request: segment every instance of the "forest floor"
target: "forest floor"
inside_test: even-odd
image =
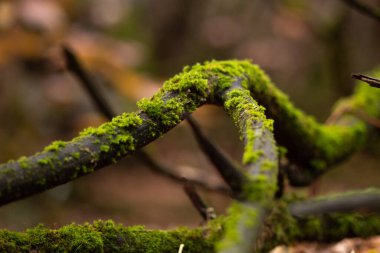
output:
[[[359,238],[345,239],[337,243],[332,244],[310,243],[299,243],[291,247],[279,246],[272,250],[271,253],[376,253],[380,252],[380,236],[375,236],[375,237],[364,239]]]

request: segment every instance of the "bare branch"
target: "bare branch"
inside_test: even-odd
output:
[[[361,13],[378,21],[380,21],[380,12],[361,2],[357,0],[341,0],[344,2],[349,6]]]
[[[184,177],[191,183],[210,191],[216,191],[227,195],[231,195],[231,190],[225,184],[215,183],[211,176],[203,172],[199,174],[199,171],[194,168],[187,168],[186,171],[188,172],[181,172],[180,168],[172,169],[161,164],[157,162],[150,156],[144,151],[136,152],[136,154],[141,160],[143,162],[151,169],[156,172],[176,182],[182,182]]]
[[[375,78],[370,77],[362,74],[352,74],[352,77],[358,80],[365,82],[371,86],[371,87],[380,88],[380,80]]]
[[[220,174],[224,180],[231,188],[235,196],[241,194],[242,188],[243,176],[241,172],[237,168],[207,137],[203,134],[200,128],[194,119],[188,115],[187,120],[192,129],[198,143],[201,149],[207,156],[212,163],[217,169]]]
[[[317,215],[321,215],[329,213],[342,213],[363,212],[380,213],[380,190],[374,189],[369,189],[364,191],[359,191],[347,192],[339,194],[328,196],[318,197],[314,199],[306,200],[304,201],[294,202],[289,206],[289,210],[292,215],[296,217],[304,217]]]
[[[199,213],[204,220],[204,221],[208,221],[216,218],[216,215],[213,208],[207,206],[197,192],[193,184],[187,180],[185,178],[184,180],[184,190],[190,200],[195,208]]]
[[[87,71],[86,72],[72,50],[67,46],[63,44],[62,50],[66,60],[66,68],[78,78],[85,89],[90,95],[90,96],[101,113],[106,116],[107,119],[112,119],[116,115],[109,104],[107,102],[106,98],[97,90],[95,85],[94,85],[93,81]]]

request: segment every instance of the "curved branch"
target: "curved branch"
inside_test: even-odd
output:
[[[109,120],[110,120],[117,115],[107,101],[107,100],[97,88],[96,84],[91,78],[89,72],[85,70],[85,69],[73,51],[63,44],[62,49],[66,63],[67,68],[79,81],[87,92],[94,104],[103,115]],[[160,164],[156,161],[143,150],[140,149],[135,151],[135,155],[146,165],[155,172],[160,174],[176,182],[182,182],[185,175],[181,175],[181,173]],[[186,176],[189,181],[208,190],[218,191],[225,194],[231,193],[225,185],[212,183],[211,184],[210,180],[202,175],[197,175],[194,170],[190,179],[188,174]]]
[[[266,108],[266,113],[269,117],[274,119],[274,131],[276,139],[280,145],[284,146],[288,149],[287,156],[291,162],[302,168],[308,168],[308,173],[314,178],[323,173],[331,166],[343,160],[356,151],[363,147],[372,128],[365,120],[349,113],[343,114],[333,125],[324,125],[316,122],[314,118],[308,116],[294,106],[289,100],[287,96],[274,86],[268,77],[255,66],[251,66],[248,72],[249,76],[248,80],[243,87],[250,90],[253,98]],[[380,118],[380,91],[364,85],[358,85],[353,95],[338,102],[333,110],[340,110],[340,107],[359,109],[371,117]],[[380,75],[373,72],[373,76]]]
[[[206,102],[211,92],[212,85],[216,82],[217,73],[206,73],[206,67],[200,65],[188,71],[176,76],[165,83],[163,88],[150,100],[144,99],[138,103],[142,111],[135,113],[125,113],[104,124],[98,128],[89,128],[82,132],[79,137],[67,142],[57,141],[36,155],[21,158],[17,161],[13,161],[0,165],[0,204],[5,204],[34,194],[70,181],[116,161],[122,157],[146,145],[175,126],[187,115]],[[211,77],[215,78],[209,81]]]

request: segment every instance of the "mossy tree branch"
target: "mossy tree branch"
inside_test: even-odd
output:
[[[276,144],[273,137],[273,131],[277,141],[288,149],[288,159],[300,168],[300,171],[310,175],[311,180],[326,171],[332,165],[342,160],[364,145],[371,128],[365,121],[351,114],[344,114],[332,125],[320,124],[293,106],[284,94],[277,89],[259,67],[247,61],[213,61],[202,65],[198,64],[192,67],[186,67],[182,73],[175,76],[165,83],[162,89],[150,99],[143,99],[137,103],[141,110],[134,113],[125,113],[97,128],[90,128],[83,131],[80,136],[68,142],[56,141],[39,154],[0,165],[0,204],[5,204],[31,195],[64,183],[103,167],[139,149],[171,129],[197,108],[206,103],[221,104],[237,126],[245,146],[243,157],[244,169],[234,168],[241,176],[241,187],[234,190],[239,201],[234,202],[224,223],[224,235],[217,247],[219,252],[250,252],[252,248],[261,248],[256,238],[261,237],[262,225],[267,223],[275,209],[273,200],[276,192],[278,168],[278,158]],[[340,102],[337,108],[346,107],[358,109],[373,117],[380,117],[380,93],[377,89],[369,91],[370,87],[359,86],[353,96]],[[273,130],[273,121],[267,119],[266,115],[273,119],[275,123]],[[258,105],[257,101],[267,108],[264,115],[264,107]],[[276,232],[272,232],[268,237],[276,236]]]
[[[342,160],[363,146],[371,128],[366,122],[350,114],[345,114],[332,125],[319,124],[313,119],[294,107],[285,95],[274,86],[269,79],[257,66],[245,61],[227,61],[225,62],[213,62],[188,68],[168,81],[159,92],[149,100],[144,99],[138,103],[142,111],[135,113],[125,113],[117,117],[111,122],[103,125],[97,129],[89,129],[82,132],[80,136],[69,142],[56,142],[42,152],[30,157],[26,157],[0,165],[0,203],[6,203],[50,188],[74,179],[113,162],[154,140],[177,124],[190,113],[203,104],[208,103],[223,104],[222,94],[235,82],[240,79],[243,88],[249,90],[254,98],[266,108],[266,114],[275,121],[274,131],[276,140],[288,149],[288,158],[294,163],[316,174],[321,174],[330,166]],[[380,117],[380,90],[360,85],[354,95],[338,104],[337,109],[342,106],[356,108],[374,117]],[[259,146],[254,152],[244,152],[243,159],[247,159],[251,156],[263,152]],[[242,93],[244,89],[231,89],[231,94],[238,92]]]
[[[66,67],[78,80],[82,85],[99,112],[110,121],[117,115],[106,99],[99,90],[93,79],[92,79],[90,74],[85,68],[72,49],[63,44],[62,49],[63,55],[66,62]],[[183,177],[180,173],[161,164],[156,161],[142,149],[135,150],[135,155],[152,170],[174,181],[181,182],[183,181]],[[206,177],[194,176],[186,179],[197,185],[209,190],[218,191],[224,193],[229,193],[229,189],[223,185],[219,184],[210,184]]]
[[[182,228],[168,231],[146,229],[142,226],[127,227],[110,221],[96,221],[91,224],[87,223],[83,225],[71,224],[58,229],[50,229],[41,225],[22,232],[13,232],[6,230],[0,230],[0,252],[30,252],[34,250],[40,252],[70,252],[74,251],[87,252],[131,252],[135,253],[142,252],[169,252],[177,252],[180,244],[183,244],[187,253],[216,253],[215,243],[221,238],[223,231],[222,227],[229,221],[221,217],[212,221],[206,227],[191,229]],[[369,237],[380,233],[380,216],[371,214],[347,214],[337,213],[311,216],[299,218],[292,217],[285,202],[281,202],[272,211],[265,223],[263,231],[258,244],[258,252],[267,252],[276,245],[283,244],[288,244],[298,241],[323,241],[327,242],[340,240],[349,236]]]

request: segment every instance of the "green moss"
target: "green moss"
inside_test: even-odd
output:
[[[259,202],[266,205],[270,204],[277,189],[277,185],[276,185],[274,180],[269,175],[271,174],[265,174],[266,170],[268,170],[268,167],[260,169],[264,172],[256,175],[245,174],[246,178],[248,178],[249,183],[243,184],[243,195],[247,201]],[[277,166],[271,163],[270,170],[277,169]],[[269,162],[265,165],[268,166]]]
[[[162,98],[158,97],[152,97],[154,98],[149,100],[145,98],[137,102],[140,109],[147,113],[151,118],[155,120],[159,120],[162,124],[167,126],[174,125],[179,123],[181,119],[181,115],[186,111],[181,100],[176,98],[173,98],[166,101],[162,100]]]
[[[81,169],[84,174],[86,174],[90,173],[94,171],[94,168],[83,165],[82,164]]]
[[[144,98],[137,102],[138,107],[147,113],[150,117],[155,118],[159,118],[161,115],[163,111],[162,109],[165,105],[165,103],[163,100],[159,99],[154,100],[150,100],[146,98]]]
[[[245,139],[245,143],[243,157],[243,164],[248,164],[256,162],[258,159],[264,155],[264,151],[255,149],[255,140],[259,134],[261,136],[261,132],[257,130],[257,126],[261,126],[262,130],[268,129],[269,131],[273,131],[273,120],[267,119],[264,113],[266,109],[257,104],[252,98],[248,90],[237,89],[233,89],[226,94],[226,98],[224,103],[224,107],[231,116],[235,124],[239,126],[239,130],[241,134]],[[255,130],[252,126],[256,125]],[[246,118],[245,122],[243,118]]]
[[[36,185],[45,185],[46,183],[46,178],[44,177],[42,177],[40,178],[34,182]]]
[[[245,173],[244,177],[247,179],[243,186],[243,191],[242,195],[244,199],[252,201],[266,202],[272,198],[276,190],[276,176],[278,167],[277,162],[276,144],[269,141],[273,138],[273,120],[268,120],[265,115],[265,109],[257,104],[250,95],[249,91],[241,89],[234,89],[226,92],[224,106],[227,112],[238,127],[240,134],[243,138],[244,142],[244,151],[242,161],[244,165],[254,166],[251,172]],[[263,151],[266,147],[266,152]]]
[[[347,106],[354,109],[358,109],[364,112],[373,117],[378,118],[380,117],[380,109],[379,111],[380,105],[380,89],[378,89],[371,87],[367,84],[358,81],[355,87],[354,95],[353,95],[351,100],[347,102]],[[380,69],[379,67],[366,74],[376,78],[380,78]]]
[[[74,152],[72,155],[72,157],[78,160],[80,157],[80,152]]]
[[[216,244],[216,252],[247,252],[251,245],[250,241],[253,235],[258,232],[257,230],[260,225],[262,212],[259,207],[237,202],[233,202],[228,211],[228,216],[224,219],[223,228],[224,234],[222,240]]]
[[[282,146],[279,146],[277,147],[278,151],[278,156],[281,158],[285,157],[287,153],[288,152],[286,147]]]
[[[29,229],[25,232],[11,232],[4,230],[0,230],[0,252],[28,252],[32,251],[45,252],[113,252],[154,253],[158,252],[165,253],[177,252],[180,244],[185,244],[186,252],[213,252],[213,235],[206,235],[208,230],[200,228],[191,230],[186,228],[180,228],[172,231],[148,230],[141,226],[126,227],[111,221],[96,221],[92,224],[77,225],[75,224],[68,225],[56,230],[40,225],[33,229]]]
[[[55,141],[53,142],[48,146],[44,148],[44,151],[47,152],[51,151],[52,152],[56,152],[58,151],[67,145],[67,143],[63,141]]]
[[[129,130],[132,128],[136,128],[142,124],[142,120],[141,118],[137,113],[133,112],[134,113],[124,113],[120,115],[113,118],[111,122],[106,123],[97,128],[93,128],[91,127],[86,129],[80,133],[80,137],[91,135],[97,136],[110,135],[115,135],[119,132],[123,130]]]
[[[269,154],[266,148],[275,147],[274,143],[263,143],[264,137],[270,138],[273,130],[273,120],[267,119],[265,113],[274,119],[276,123],[275,128],[285,145],[289,147],[289,157],[299,159],[300,164],[320,171],[350,154],[365,143],[369,128],[365,122],[354,115],[342,117],[334,126],[319,125],[313,118],[306,115],[291,104],[287,96],[277,89],[271,82],[266,74],[257,66],[247,61],[212,61],[184,68],[184,71],[165,82],[162,89],[150,99],[143,99],[137,103],[143,112],[137,113],[125,113],[116,117],[112,121],[97,128],[89,128],[83,131],[78,138],[69,143],[58,141],[46,147],[44,151],[58,153],[68,144],[81,143],[81,153],[87,151],[91,154],[91,165],[96,164],[102,156],[114,161],[129,152],[136,149],[136,143],[140,143],[142,136],[138,136],[139,130],[150,131],[147,138],[157,137],[180,122],[183,117],[205,103],[220,103],[223,99],[224,107],[238,127],[244,141],[243,162],[250,170],[244,175],[247,182],[243,187],[244,200],[258,201],[264,206],[271,200],[276,189],[274,177],[277,167],[277,156]],[[361,84],[352,97],[341,103],[352,109],[357,108],[374,117],[380,117],[380,91]],[[67,163],[72,162],[76,170],[72,175],[75,179],[79,174],[92,172],[93,167],[82,164],[74,164],[73,159],[80,159],[80,153],[74,152],[63,160]],[[157,238],[138,237],[151,247],[151,251],[165,252]],[[59,164],[54,154],[49,152],[49,156],[37,160],[38,165]],[[310,230],[318,233],[322,223],[316,218],[305,223]],[[86,229],[99,231],[93,227],[115,230],[115,224],[101,223],[97,225],[88,225]],[[28,169],[33,160],[21,157],[18,161],[21,168]],[[225,226],[232,228],[241,221],[242,216],[232,217]],[[236,213],[240,210],[252,220],[256,219],[257,212],[248,213],[239,207],[236,212],[232,207],[231,213]],[[358,231],[363,228],[354,227],[353,223],[357,218],[345,217],[347,224],[351,224],[350,229]],[[238,243],[241,237],[227,231],[227,237]],[[82,142],[83,138],[89,136],[91,144],[97,145],[91,150],[85,147],[87,138]],[[101,245],[95,232],[91,237],[96,248]],[[80,243],[74,247],[81,251],[91,247]],[[4,166],[1,172],[13,175],[15,171]],[[166,238],[167,234],[160,230],[158,238]],[[123,236],[121,240],[132,240],[133,235]],[[117,154],[111,158],[106,153],[111,150]],[[145,232],[143,228],[136,227],[134,232],[141,230]],[[347,232],[349,228],[343,228],[341,233]],[[248,222],[243,224],[249,226],[256,225]],[[267,111],[258,104],[267,106]],[[55,230],[52,235],[61,234]],[[102,152],[101,156],[95,150]],[[186,232],[180,231],[181,236]],[[244,88],[237,88],[240,84]],[[103,248],[105,242],[102,237]],[[112,247],[119,247],[117,243]],[[37,183],[46,184],[42,181]]]
[[[23,169],[27,169],[29,166],[29,161],[27,157],[23,156],[19,158],[17,162],[19,163],[21,168]]]
[[[103,152],[107,153],[110,149],[110,146],[106,145],[101,145],[100,147],[100,151]]]
[[[44,159],[39,159],[38,162],[39,165],[46,165],[50,163],[51,162],[50,159],[46,158],[42,158]]]

